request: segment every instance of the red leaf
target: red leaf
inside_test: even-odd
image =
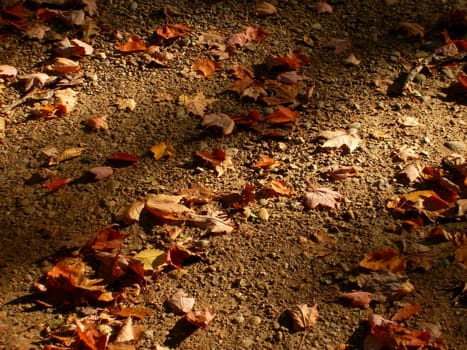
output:
[[[146,45],[142,39],[135,35],[129,35],[128,39],[126,43],[122,43],[116,44],[117,48],[122,52],[128,53],[147,50],[147,46]]]
[[[33,13],[27,9],[23,7],[22,2],[18,1],[16,4],[9,8],[4,10],[3,13],[22,19],[26,17],[31,16]]]
[[[110,161],[118,162],[121,163],[125,164],[126,163],[130,164],[138,162],[139,158],[138,156],[122,152],[115,152],[109,157]]]
[[[209,164],[214,166],[219,165],[226,159],[226,155],[225,150],[220,149],[216,149],[212,151],[213,152],[207,150],[205,151],[198,150],[194,152],[196,155],[205,161]]]
[[[54,192],[63,187],[67,184],[73,180],[72,176],[67,178],[54,179],[43,184],[47,189],[47,193],[51,193]]]
[[[91,245],[92,249],[97,250],[103,251],[107,250],[118,249],[121,247],[126,236],[119,231],[115,230],[111,227],[105,227],[96,233],[95,237]]]
[[[181,266],[184,260],[185,260],[191,256],[187,251],[181,249],[176,246],[170,248],[167,253],[167,263],[176,268],[177,269],[181,269]]]
[[[287,123],[294,122],[297,120],[298,116],[298,111],[295,111],[283,106],[279,105],[278,106],[278,110],[267,116],[268,122],[272,124],[282,124]]]

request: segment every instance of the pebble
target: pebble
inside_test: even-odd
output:
[[[402,107],[400,103],[396,103],[392,106],[393,110],[398,111],[399,111],[403,108]]]
[[[361,123],[359,122],[355,122],[349,125],[349,129],[360,129],[361,127]]]
[[[266,208],[260,208],[258,212],[258,214],[259,218],[263,221],[268,221],[269,219],[269,214]]]
[[[454,76],[450,68],[444,67],[446,68],[442,68],[441,71],[447,78],[452,79],[454,78]]]
[[[322,24],[320,23],[313,23],[311,26],[312,29],[317,30],[321,30],[322,28]]]
[[[325,103],[323,100],[318,100],[316,103],[315,107],[317,108],[315,109],[322,109],[324,107]]]
[[[426,76],[423,74],[420,73],[415,75],[414,80],[417,83],[421,84],[426,81]]]
[[[467,150],[467,146],[465,142],[461,141],[448,141],[443,144],[446,146],[446,147],[454,151],[463,151]]]
[[[252,323],[256,325],[257,325],[261,324],[262,320],[259,316],[253,316],[251,319]]]

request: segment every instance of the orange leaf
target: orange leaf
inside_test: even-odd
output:
[[[146,45],[142,39],[135,35],[129,35],[127,42],[125,43],[120,44],[116,44],[117,48],[122,52],[130,53],[131,52],[143,51],[147,50],[147,46]]]
[[[51,193],[54,192],[63,187],[67,184],[73,180],[72,176],[67,178],[54,179],[43,184],[47,189],[47,193]]]
[[[268,122],[272,124],[282,124],[287,123],[294,122],[297,120],[298,116],[298,111],[295,111],[283,106],[279,105],[278,106],[278,110],[267,116]]]
[[[391,320],[399,322],[405,320],[409,318],[420,311],[421,307],[417,304],[405,304],[401,309],[397,311],[397,312],[391,319]]]
[[[115,230],[111,227],[105,227],[96,233],[95,237],[93,240],[91,245],[92,249],[97,250],[103,251],[107,250],[118,249],[121,247],[126,236],[119,231]]]
[[[215,316],[216,313],[214,308],[211,306],[207,308],[202,309],[204,310],[193,312],[195,311],[189,311],[185,316],[187,321],[192,324],[198,327],[206,327],[212,320]]]
[[[253,168],[261,168],[269,170],[275,169],[276,168],[283,164],[282,162],[269,157],[264,156],[259,161],[252,165]]]
[[[186,25],[182,24],[167,24],[164,26],[156,29],[156,34],[163,38],[164,39],[170,39],[178,37],[183,36],[191,32],[191,31]]]
[[[375,271],[385,269],[393,273],[401,272],[405,269],[406,263],[404,259],[400,258],[398,253],[393,247],[387,247],[377,251],[365,254],[365,258],[361,261],[359,265],[364,268]]]
[[[193,63],[191,67],[191,71],[196,72],[201,75],[208,78],[214,74],[214,72],[221,69],[221,67],[219,63],[209,59],[202,58],[197,60]]]

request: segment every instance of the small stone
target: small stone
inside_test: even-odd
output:
[[[286,151],[288,147],[287,144],[286,144],[283,142],[278,142],[278,148],[282,151]]]
[[[377,103],[376,101],[376,108],[379,109],[384,109],[384,105],[383,102],[378,101]]]
[[[426,76],[423,74],[420,73],[415,75],[414,80],[417,83],[421,84],[426,81]]]
[[[392,106],[393,110],[398,111],[399,111],[403,108],[402,107],[400,103],[396,103]]]
[[[261,324],[262,320],[259,316],[253,316],[251,319],[252,323],[256,325],[257,325]]]
[[[322,28],[322,27],[321,23],[313,23],[311,26],[312,29],[317,30],[321,30]]]
[[[454,76],[451,70],[452,69],[450,69],[446,67],[445,67],[441,69],[441,71],[446,77],[450,79],[450,80],[454,78]]]
[[[467,145],[462,141],[448,141],[443,144],[446,146],[446,147],[454,151],[463,151],[467,150]]]
[[[130,8],[132,11],[136,11],[138,7],[138,6],[137,2],[133,2],[130,4]]]
[[[260,208],[258,212],[258,214],[259,218],[263,221],[268,221],[269,219],[269,214],[266,208]]]
[[[316,103],[315,107],[317,108],[315,109],[321,109],[323,108],[325,104],[324,101],[320,100],[319,99]]]

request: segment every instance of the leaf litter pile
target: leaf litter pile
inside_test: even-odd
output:
[[[273,307],[260,300],[271,292],[252,293],[263,310],[263,319],[253,316],[247,326],[269,327],[268,338],[244,339],[241,348],[305,348],[310,344],[323,347],[314,331],[325,332],[336,306],[362,323],[358,341],[340,338],[334,349],[448,349],[445,332],[465,334],[466,324],[450,331],[438,322],[427,322],[426,298],[411,276],[430,273],[440,263],[463,270],[464,279],[452,278],[446,288],[455,317],[465,316],[467,300],[467,229],[464,222],[467,214],[467,148],[462,141],[447,141],[439,164],[433,164],[427,154],[409,143],[410,129],[421,127],[417,117],[402,115],[389,127],[403,129],[408,141],[398,140],[379,161],[392,165],[395,193],[379,193],[390,186],[380,180],[372,195],[400,226],[400,239],[385,238],[357,251],[359,255],[336,262],[346,239],[342,233],[356,221],[354,210],[365,208],[353,191],[360,184],[371,183],[372,170],[356,159],[376,142],[387,137],[376,128],[364,129],[357,120],[358,109],[341,112],[348,123],[322,122],[311,126],[310,110],[318,109],[326,92],[312,74],[323,58],[312,50],[339,58],[339,69],[358,69],[363,63],[348,36],[302,34],[297,42],[288,42],[279,52],[274,46],[280,33],[274,21],[288,15],[282,5],[262,1],[248,6],[248,14],[255,19],[236,30],[206,30],[187,17],[188,8],[166,4],[156,12],[164,21],[135,35],[101,19],[102,4],[92,0],[70,1],[46,1],[6,2],[1,13],[2,42],[17,37],[52,48],[30,69],[0,61],[1,91],[0,136],[7,144],[15,135],[9,130],[23,124],[48,129],[77,117],[85,137],[74,143],[63,129],[53,144],[41,142],[35,151],[34,172],[25,182],[46,205],[66,190],[74,195],[113,185],[125,199],[112,206],[111,218],[78,242],[69,242],[65,253],[49,258],[42,276],[33,282],[32,300],[37,307],[62,313],[40,325],[40,340],[34,339],[27,345],[48,349],[154,349],[181,348],[194,332],[207,335],[217,322],[224,326],[232,306],[215,292],[198,300],[196,290],[185,291],[183,279],[191,265],[209,265],[213,258],[209,248],[220,237],[228,237],[222,244],[251,236],[254,230],[280,230],[290,207],[301,215],[325,218],[319,230],[309,219],[298,225],[303,232],[289,232],[285,241],[301,251],[296,259],[319,266],[320,275],[289,286],[296,297]],[[175,70],[177,79],[188,81],[194,89],[158,89],[150,101],[163,109],[173,105],[170,116],[184,120],[193,138],[181,142],[172,130],[158,134],[137,147],[124,147],[142,135],[132,131],[141,100],[138,93],[127,95],[124,88],[101,99],[108,109],[84,107],[86,91],[98,84],[99,69],[91,68],[93,61],[103,62],[116,56],[122,72],[133,62],[142,75]],[[467,8],[453,7],[437,32],[437,45],[410,66],[400,60],[402,71],[390,81],[375,79],[371,88],[408,104],[426,102],[414,84],[424,78],[433,77],[465,60]],[[400,21],[390,30],[402,42],[418,45],[431,32],[416,22]],[[463,66],[438,96],[461,103],[467,94],[467,74]],[[317,21],[333,21],[338,3],[314,2],[308,10]],[[151,319],[169,313],[177,322],[165,340],[155,336]],[[181,187],[163,185],[158,176],[142,170],[149,164],[171,173],[176,166]],[[144,184],[136,191],[112,183],[127,176],[144,176]],[[304,152],[295,159],[283,156],[296,147],[317,158],[323,167],[305,166]],[[248,256],[250,262],[261,280],[269,273],[256,264],[260,258]],[[224,331],[215,329],[205,345],[227,337]],[[121,122],[127,129],[123,143],[113,136]],[[441,246],[450,253],[441,261],[431,251]],[[147,301],[153,287],[158,285],[159,302]],[[245,159],[248,141],[261,145]],[[313,292],[312,285],[321,290],[331,284],[334,294]],[[255,285],[240,278],[226,287]],[[245,328],[242,314],[228,321]],[[214,81],[222,88],[202,89],[204,82]],[[160,281],[175,280],[168,294]],[[247,298],[240,291],[232,296],[239,304]],[[208,266],[207,272],[225,271],[225,267]],[[253,60],[244,58],[257,50],[262,53]],[[292,269],[270,284],[282,283]],[[113,143],[113,147],[100,148],[103,139]],[[393,112],[405,108],[398,102],[392,105]],[[51,227],[45,234],[53,238],[58,233]],[[132,2],[129,10],[138,12],[138,3]],[[329,119],[331,109],[316,118]],[[385,6],[399,6],[397,1],[386,1]],[[279,259],[276,251],[264,259]],[[400,59],[400,51],[389,58],[393,61]],[[181,328],[184,334],[172,341]],[[1,305],[9,306],[0,294]],[[7,329],[2,320],[0,333]],[[191,46],[193,52],[183,60]],[[229,143],[236,136],[240,142]]]

